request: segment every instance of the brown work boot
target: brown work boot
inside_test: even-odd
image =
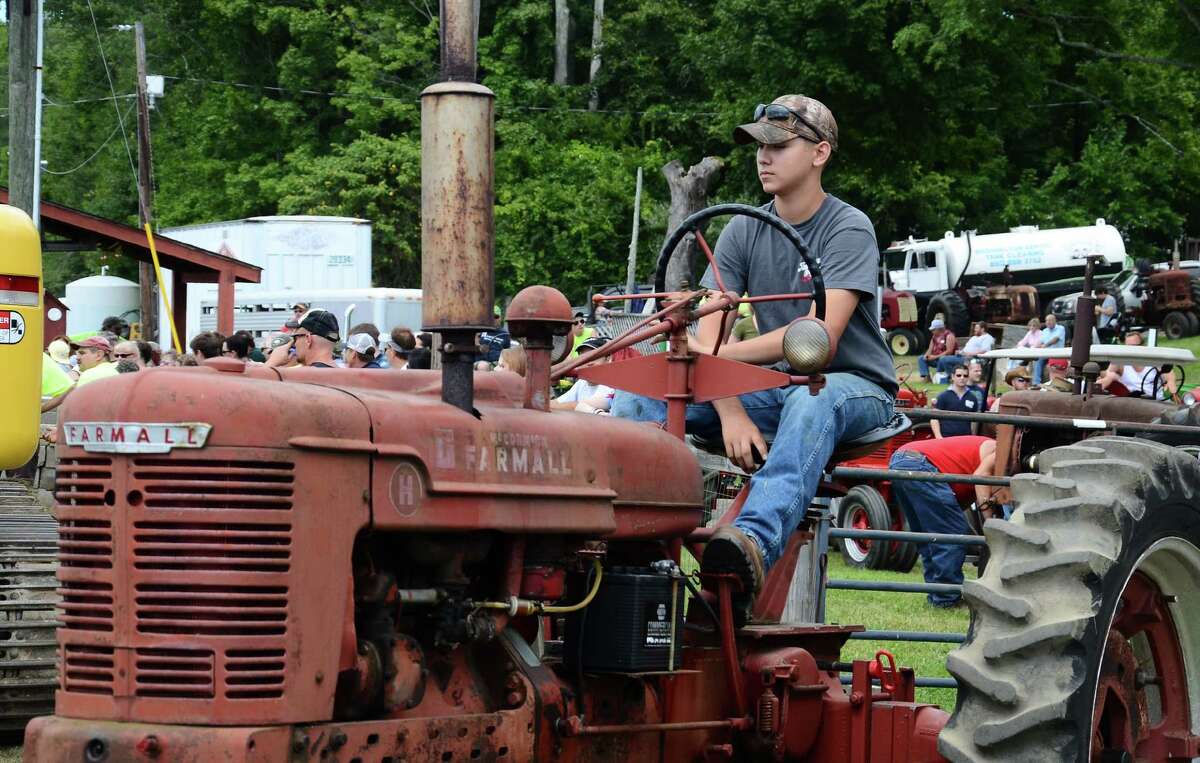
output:
[[[701,573],[735,573],[742,582],[742,591],[733,593],[734,613],[737,627],[743,625],[747,620],[756,595],[762,588],[765,575],[762,552],[757,543],[743,531],[729,524],[717,529],[706,545],[701,564]]]

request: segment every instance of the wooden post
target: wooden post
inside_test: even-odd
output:
[[[138,176],[139,210],[143,228],[147,222],[154,228],[153,212],[154,206],[153,165],[150,136],[150,127],[146,77],[144,28],[139,20],[135,25],[135,51],[137,78],[138,142]],[[151,263],[141,261],[139,269],[141,327],[142,340],[158,342],[159,294],[155,273]]]
[[[640,227],[640,201],[642,189],[643,175],[642,168],[638,167],[637,172],[632,230],[629,251],[627,269],[626,294],[634,294],[636,289],[636,265],[639,233]],[[629,311],[628,305],[623,305],[622,310]]]
[[[723,162],[719,158],[710,156],[685,171],[679,161],[674,160],[664,166],[662,170],[670,188],[670,202],[667,227],[667,237],[689,216],[707,206],[707,197],[709,188],[723,167]],[[697,248],[694,235],[689,234],[681,241],[672,254],[667,270],[666,287],[668,291],[680,290],[682,282],[687,281],[693,286],[692,266]]]
[[[226,270],[220,270],[218,278],[217,323],[217,331],[227,337],[234,332],[234,306],[235,300],[234,277],[232,271]]]
[[[184,271],[175,269],[172,280],[172,287],[171,309],[181,345],[180,352],[186,352],[189,340],[186,331],[188,292],[187,288],[188,282]]]
[[[36,148],[35,143],[37,98],[35,69],[36,65],[38,6],[41,0],[8,0],[9,88],[8,107],[9,139],[9,166],[8,171],[9,203],[33,215],[34,203]]]

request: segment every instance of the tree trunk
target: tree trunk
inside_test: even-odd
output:
[[[690,215],[706,207],[709,189],[723,168],[723,162],[719,158],[710,156],[685,171],[679,161],[674,160],[664,166],[662,170],[670,188],[670,202],[667,227],[668,236]],[[667,268],[666,287],[668,291],[679,290],[684,281],[694,288],[697,284],[693,272],[693,264],[699,251],[694,235],[689,233],[679,244],[672,254]]]
[[[599,96],[595,81],[601,67],[602,37],[602,30],[604,14],[604,0],[594,0],[594,14],[592,36],[592,56],[589,75],[589,83],[591,87],[589,102],[589,111],[596,111],[599,106]]]
[[[554,85],[567,85],[569,80],[569,56],[570,16],[568,0],[555,0],[555,56]]]

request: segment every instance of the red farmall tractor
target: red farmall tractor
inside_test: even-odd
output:
[[[620,385],[669,397],[669,431],[612,418],[548,412],[553,337],[567,331],[573,314],[565,297],[548,287],[530,287],[509,305],[509,327],[529,349],[529,375],[473,374],[474,335],[492,324],[492,93],[475,83],[470,2],[444,3],[444,70],[453,80],[430,86],[422,96],[424,328],[442,333],[442,370],[396,373],[343,369],[276,369],[219,358],[198,369],[155,369],[76,390],[62,408],[57,516],[60,523],[60,674],[54,715],[31,721],[24,740],[27,761],[658,761],[747,760],[933,761],[946,712],[914,701],[914,676],[888,659],[854,662],[848,688],[839,681],[839,649],[857,626],[780,624],[779,614],[805,530],[799,528],[758,599],[752,624],[736,628],[730,603],[734,577],[705,579],[703,596],[678,568],[685,547],[699,554],[711,528],[698,528],[702,505],[699,465],[680,437],[685,403],[787,384],[822,385],[820,370],[832,350],[819,320],[800,321],[788,338],[797,376],[687,352],[685,325],[701,313],[737,308],[730,293],[697,307],[699,293],[672,295],[647,325],[554,372],[629,377]],[[588,369],[590,359],[655,333],[670,336],[669,352]],[[825,304],[818,266],[809,259],[819,316]],[[842,453],[878,447],[869,437]]]
[[[1182,760],[1197,757],[1196,613],[1200,611],[1200,467],[1181,449],[1123,438],[1100,438],[1032,454],[1039,474],[1014,476],[1015,521],[986,527],[993,555],[984,577],[963,591],[974,611],[968,642],[948,662],[961,687],[955,716],[914,700],[915,676],[881,652],[873,661],[841,662],[840,649],[859,626],[779,623],[807,523],[796,529],[743,627],[734,624],[730,575],[695,580],[679,572],[685,549],[698,556],[713,528],[699,526],[703,497],[697,459],[682,441],[686,403],[798,383],[819,391],[832,346],[820,320],[802,318],[788,328],[789,373],[687,352],[686,325],[703,314],[733,311],[742,300],[727,292],[700,304],[701,293],[659,294],[661,310],[603,348],[552,368],[553,338],[566,332],[573,315],[565,297],[548,287],[529,287],[509,307],[509,327],[530,353],[528,375],[473,374],[474,336],[492,325],[492,93],[474,82],[473,4],[443,0],[443,81],[422,93],[424,328],[441,333],[441,370],[397,373],[344,369],[277,369],[217,358],[196,369],[152,369],[81,388],[60,408],[58,689],[54,714],[31,721],[24,740],[27,761],[648,761],[779,760],[878,763],[889,761]],[[570,373],[668,400],[667,430],[610,418],[547,411],[551,379]],[[791,227],[753,208],[729,205],[694,215],[664,246],[662,264],[688,229],[716,214],[749,214],[781,229],[808,263],[818,319],[825,308],[820,271]],[[600,355],[661,334],[670,340],[666,353],[588,367]],[[839,446],[834,462],[863,456],[906,427],[903,417],[893,426]],[[744,491],[721,520],[736,516]]]

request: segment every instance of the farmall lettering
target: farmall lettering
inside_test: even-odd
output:
[[[80,447],[89,452],[116,453],[166,453],[176,448],[203,448],[212,426],[206,423],[179,423],[175,424],[110,422],[67,422],[62,425],[66,445]]]
[[[543,435],[508,432],[489,432],[477,439],[474,433],[465,433],[450,429],[435,430],[435,464],[438,469],[458,470],[480,474],[510,474],[537,477],[549,476],[568,477],[573,474],[571,452],[568,447],[552,443]]]

